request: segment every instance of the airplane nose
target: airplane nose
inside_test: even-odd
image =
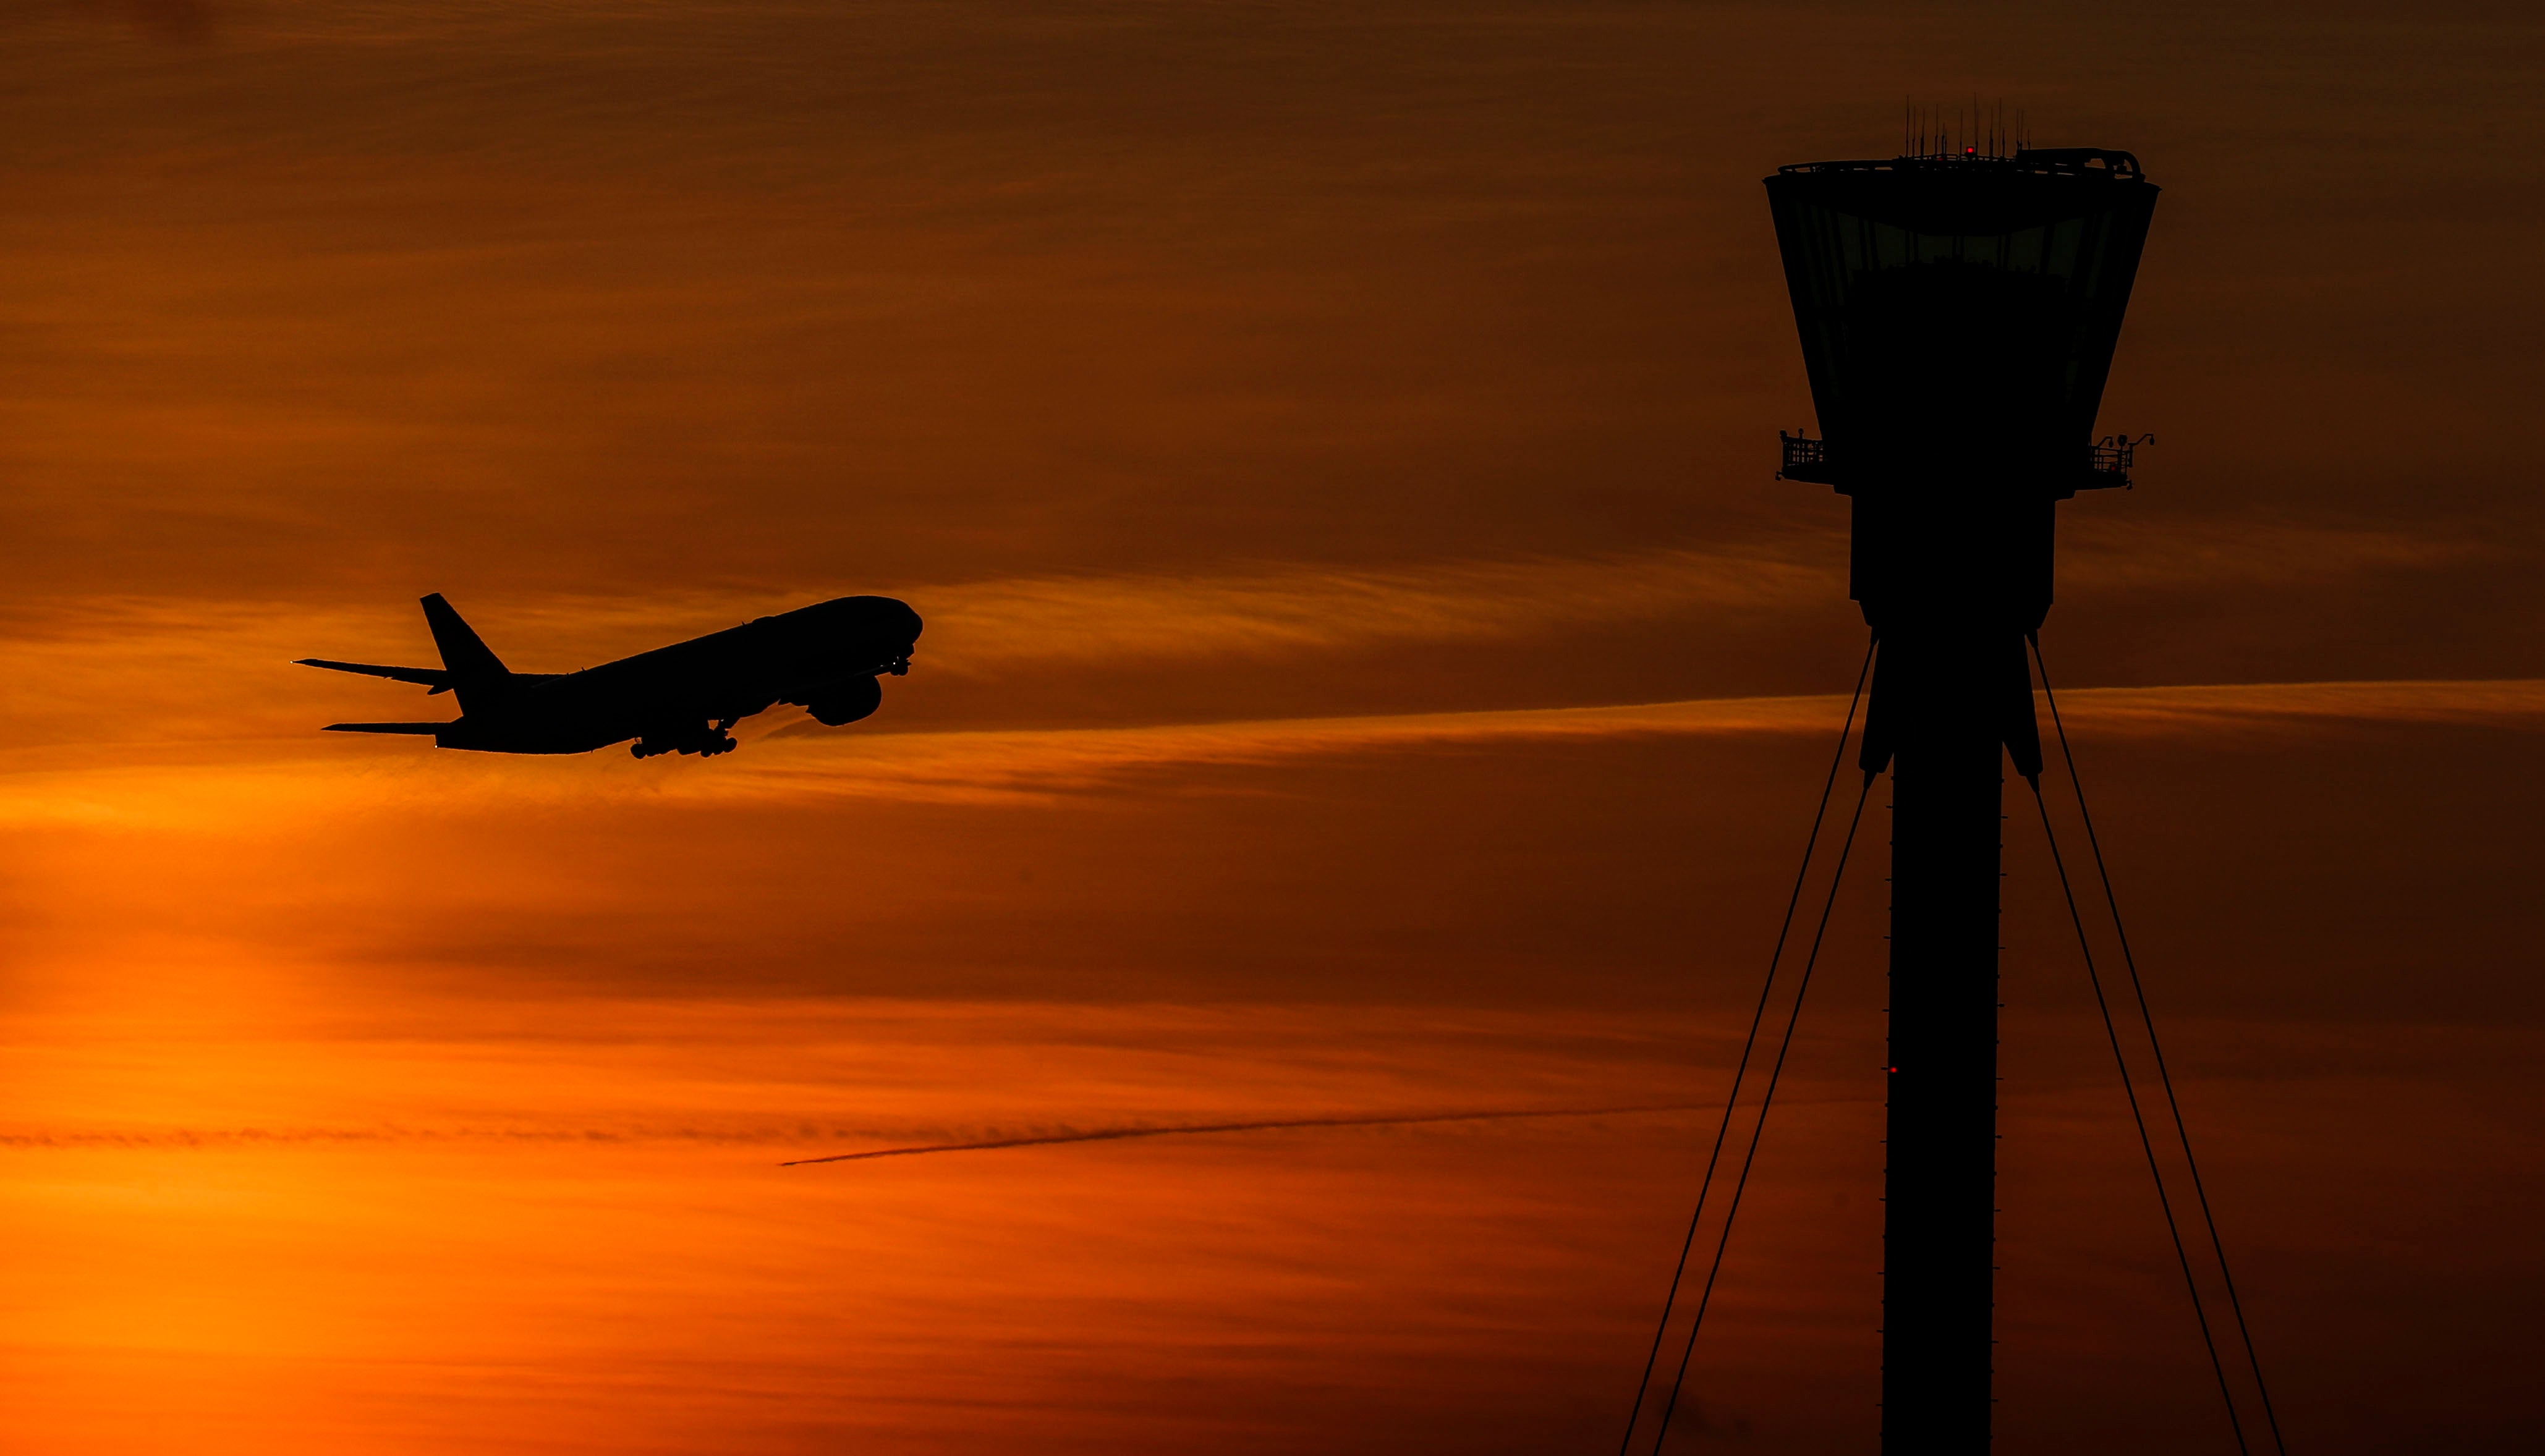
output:
[[[924,624],[920,615],[906,604],[896,601],[892,603],[906,628],[906,639],[915,643],[923,630]]]

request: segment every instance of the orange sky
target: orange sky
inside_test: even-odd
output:
[[[2311,1453],[2522,1450],[2531,1438],[2545,1109],[2536,1092],[2545,524],[2534,457],[2545,28],[2517,6],[1112,6],[33,0],[1,12],[0,512],[0,1449],[50,1452],[1602,1450],[1614,1442],[1710,1123],[1704,1111],[1147,1140],[782,1170],[782,1158],[1028,1129],[1688,1101],[1719,1095],[1860,645],[1836,497],[1773,480],[1773,430],[1811,422],[1759,179],[1781,162],[1895,151],[1900,99],[2004,98],[2045,142],[2132,147],[2165,191],[2101,427],[2158,433],[2135,489],[2063,507],[2061,597],[2046,633],[2291,1444]],[[2012,1453],[2229,1449],[2037,841],[2010,833],[2000,1430]],[[1692,1383],[1684,1449],[1867,1450],[1875,1415],[1881,795]],[[422,592],[445,591],[516,669],[563,670],[849,591],[904,596],[931,625],[877,719],[839,732],[769,714],[729,759],[507,761],[315,733],[329,720],[435,715],[410,689],[289,667],[295,656],[423,662]]]

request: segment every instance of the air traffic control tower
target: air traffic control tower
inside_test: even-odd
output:
[[[1851,591],[1879,643],[1860,767],[1894,773],[1883,1296],[1882,1447],[1887,1456],[1972,1456],[1989,1448],[1991,1410],[2001,799],[2006,759],[2030,777],[2042,767],[2024,645],[2052,605],[2055,507],[2081,490],[2126,485],[2132,446],[2121,437],[2094,443],[2093,426],[2158,192],[2127,152],[2083,148],[1989,154],[1970,148],[1933,154],[1786,166],[1765,181],[1822,438],[1784,437],[1782,477],[1830,485],[1852,501]]]

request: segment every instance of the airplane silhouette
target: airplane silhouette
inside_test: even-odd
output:
[[[714,756],[738,747],[728,733],[735,723],[780,702],[804,705],[815,720],[832,727],[868,717],[881,703],[880,674],[905,675],[923,621],[905,603],[881,596],[837,599],[570,674],[511,673],[439,593],[420,600],[444,665],[440,670],[306,659],[297,664],[426,686],[430,693],[454,692],[462,715],[448,722],[335,723],[327,731],[432,736],[440,748],[522,754],[579,754],[632,739],[631,752],[640,759],[671,752]]]

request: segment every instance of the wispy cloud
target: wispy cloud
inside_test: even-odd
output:
[[[914,602],[929,621],[919,657],[925,674],[978,686],[1061,676],[1100,666],[1135,699],[1144,675],[1476,643],[1543,644],[1609,627],[1684,623],[1690,631],[1725,631],[1819,608],[1843,593],[1842,567],[1831,543],[1803,537],[1742,549],[1654,551],[1599,557],[1434,561],[1387,569],[1276,566],[1210,571],[1026,577],[941,584],[809,581],[779,589],[634,596],[548,596],[523,601],[462,597],[458,605],[516,668],[566,671],[854,590],[885,590]],[[431,662],[433,650],[411,603],[401,596],[356,607],[141,598],[26,599],[10,606],[0,667],[11,683],[7,741],[20,748],[112,741],[194,746],[300,736],[328,718],[396,716],[382,708],[348,709],[348,683],[288,665],[311,653],[359,660]],[[2124,590],[2444,569],[2483,562],[2508,548],[2481,542],[2292,526],[2225,526],[2174,551],[2120,550],[2089,533],[2076,543],[2071,579]],[[401,702],[365,684],[362,704]]]
[[[1136,728],[816,734],[787,723],[761,735],[744,754],[707,765],[636,763],[623,757],[529,762],[442,754],[274,761],[242,764],[34,768],[0,778],[0,822],[240,823],[277,815],[357,810],[387,803],[447,809],[477,801],[589,802],[619,797],[671,803],[852,798],[982,804],[1036,802],[1118,787],[1177,768],[1260,767],[1307,759],[1415,752],[1437,747],[1612,742],[1626,739],[1835,735],[1847,707],[1843,696],[1813,695],[1711,699],[1606,706],[1161,725]],[[2364,725],[2545,725],[2545,680],[2270,684],[2064,690],[2059,700],[2069,726],[2086,735],[2161,736],[2318,733]]]
[[[1535,638],[1603,623],[1790,607],[1830,597],[1838,582],[1835,561],[1765,552],[1666,551],[1604,558],[1438,562],[1373,572],[1303,566],[1211,572],[1020,578],[941,585],[812,582],[781,590],[673,593],[634,597],[547,596],[526,602],[457,598],[454,602],[516,669],[566,671],[840,594],[885,591],[911,600],[929,621],[921,652],[928,671],[982,680],[1031,667],[1103,664],[1115,671],[1452,641]],[[0,666],[25,693],[19,709],[31,715],[139,706],[204,732],[206,707],[253,720],[278,696],[293,714],[344,687],[286,665],[311,653],[369,661],[431,661],[432,647],[411,600],[394,597],[359,607],[140,598],[23,601],[12,606]]]
[[[673,1143],[765,1147],[880,1140],[913,1135],[911,1128],[847,1124],[834,1115],[799,1115],[753,1122],[712,1115],[677,1123],[561,1124],[553,1121],[506,1124],[245,1125],[0,1130],[0,1151],[107,1149],[180,1151],[411,1144],[569,1145]],[[1716,1103],[1681,1100],[1604,1105],[1269,1117],[1260,1119],[1085,1127],[1039,1116],[1028,1130],[1013,1131],[985,1121],[970,1140],[899,1146],[787,1160],[783,1167],[936,1154],[1164,1137],[1293,1130],[1385,1128],[1541,1119],[1578,1119],[1705,1110]]]
[[[917,797],[1005,797],[1087,790],[1153,768],[1175,766],[1258,766],[1304,758],[1417,751],[1428,747],[1652,737],[1803,733],[1836,728],[1844,699],[1807,696],[1701,700],[1673,703],[1166,725],[1122,729],[1012,730],[870,736],[862,740],[823,739],[785,724],[761,741],[780,750],[749,768],[763,792],[888,784]]]
[[[2123,734],[2317,730],[2339,726],[2483,724],[2531,727],[2545,721],[2545,680],[2519,680],[2272,683],[2140,688],[2099,688],[2059,690],[2058,702],[2069,723],[2094,733]]]
[[[1170,661],[1236,656],[1263,657],[1399,643],[1535,637],[1593,624],[1675,617],[1692,612],[1791,607],[1827,599],[1842,576],[1832,553],[1670,550],[1600,558],[1454,562],[1386,571],[1298,568],[1212,575],[1054,577],[994,582],[911,594],[929,600],[930,647],[952,672],[983,673],[1021,661]]]
[[[1493,1109],[1428,1113],[1279,1118],[1265,1120],[1067,1130],[979,1141],[897,1147],[791,1160],[780,1166],[791,1167],[957,1152],[993,1151],[1019,1148],[1159,1137],[1227,1134],[1263,1131],[1410,1126],[1451,1122],[1474,1122],[1541,1118],[1573,1118],[1696,1110],[1708,1103],[1670,1103],[1583,1108]]]
[[[781,726],[762,741],[787,752],[769,755],[738,773],[734,792],[831,791],[891,797],[1001,798],[1086,790],[1168,766],[1260,765],[1307,757],[1405,752],[1437,746],[1684,737],[1835,734],[1846,712],[1843,696],[1816,695],[1693,700],[1651,704],[1179,725],[1139,728],[822,737]],[[2080,732],[2138,735],[2317,731],[2344,724],[2545,723],[2545,680],[2500,682],[2274,684],[2073,690],[2059,695],[2063,714]],[[703,782],[691,777],[675,793]]]
[[[2128,590],[2189,590],[2207,594],[2238,588],[2323,586],[2377,576],[2500,568],[2534,557],[2534,544],[2517,538],[2472,532],[2432,522],[2409,530],[2387,526],[2353,526],[2303,521],[2228,518],[2194,523],[2135,521],[2110,515],[2080,515],[2062,522],[2060,577],[2070,584]]]

